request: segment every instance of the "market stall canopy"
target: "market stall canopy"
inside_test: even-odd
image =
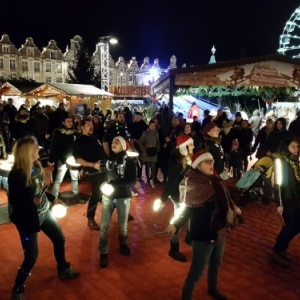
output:
[[[262,86],[267,87],[300,87],[300,60],[291,58],[278,54],[230,61],[221,62],[186,68],[180,68],[170,69],[168,73],[162,76],[151,85],[152,94],[163,92],[168,88],[172,94],[176,88],[181,87],[214,86],[241,86],[258,87]]]
[[[32,90],[40,86],[41,84],[42,83],[30,82],[21,82],[23,81],[17,82],[12,82],[6,81],[8,82],[3,83],[0,88],[0,95],[9,96],[20,96],[24,94],[26,94]]]
[[[73,96],[77,95],[86,96],[95,96],[110,97],[114,96],[114,95],[110,93],[96,87],[92,85],[72,84],[64,83],[45,83],[34,89],[29,92],[30,95],[43,94],[43,96],[51,96],[61,94],[59,95],[68,96]]]

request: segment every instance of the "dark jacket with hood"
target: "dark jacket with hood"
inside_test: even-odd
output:
[[[58,160],[59,160],[63,163],[65,163],[67,158],[71,156],[73,151],[73,144],[77,137],[74,129],[69,129],[62,125],[54,131],[50,150],[49,158],[49,162],[52,163]]]
[[[13,138],[17,140],[24,137],[28,135],[35,135],[35,129],[36,129],[35,125],[35,121],[32,119],[31,119],[29,113],[28,115],[23,117],[18,113],[15,117],[12,129],[12,132]]]

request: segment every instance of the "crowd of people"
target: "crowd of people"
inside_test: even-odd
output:
[[[62,278],[76,278],[81,274],[72,269],[65,259],[63,234],[49,207],[59,202],[59,190],[68,168],[72,184],[73,201],[80,204],[85,202],[80,195],[78,169],[68,165],[68,158],[72,156],[86,174],[91,186],[91,195],[87,208],[87,226],[92,230],[100,231],[99,247],[101,268],[109,267],[108,241],[111,216],[115,208],[118,214],[119,232],[118,237],[121,255],[130,255],[130,249],[127,243],[128,221],[134,218],[129,214],[131,197],[137,195],[134,190],[135,181],[143,181],[151,188],[156,188],[160,184],[162,191],[158,209],[162,209],[169,198],[174,206],[174,219],[164,232],[171,234],[169,256],[178,261],[185,262],[186,258],[179,250],[179,237],[180,229],[184,224],[188,223],[185,241],[192,246],[193,256],[190,269],[183,287],[182,299],[186,300],[191,299],[194,287],[208,264],[208,293],[215,299],[228,299],[217,289],[217,278],[223,255],[226,232],[235,226],[237,217],[241,220],[241,210],[235,205],[225,184],[231,171],[234,181],[238,181],[248,168],[248,159],[255,153],[258,158],[263,156],[280,157],[287,172],[287,181],[274,191],[271,182],[265,188],[263,202],[268,203],[272,200],[273,192],[278,203],[278,213],[285,221],[283,228],[278,237],[273,250],[273,261],[282,266],[287,266],[291,258],[286,252],[290,241],[300,230],[300,224],[296,214],[300,209],[297,199],[300,187],[299,154],[298,144],[299,140],[300,117],[291,123],[287,131],[285,119],[267,120],[265,126],[261,127],[262,118],[255,114],[249,121],[242,119],[241,112],[236,112],[234,120],[229,119],[226,113],[220,108],[215,116],[211,116],[209,111],[204,111],[203,123],[199,122],[200,109],[192,106],[190,111],[193,122],[187,123],[182,113],[171,117],[167,106],[158,110],[147,124],[139,111],[134,114],[128,109],[104,114],[96,103],[90,115],[84,118],[71,116],[65,109],[64,104],[60,103],[53,116],[48,118],[40,105],[28,112],[26,105],[20,107],[19,111],[13,109],[13,103],[8,101],[13,116],[11,119],[7,109],[1,116],[2,127],[6,124],[9,134],[3,139],[9,142],[3,146],[10,152],[13,139],[15,143],[13,150],[15,159],[8,180],[9,186],[15,186],[18,181],[17,189],[9,190],[9,204],[10,218],[17,228],[24,251],[24,260],[18,271],[12,294],[12,300],[22,300],[26,280],[36,262],[38,250],[37,235],[41,230],[53,241],[58,274]],[[49,154],[48,165],[55,169],[51,193],[41,194],[44,186],[42,165],[38,162],[39,156],[38,144]],[[103,203],[100,224],[96,223],[95,216],[99,201]],[[46,115],[47,121],[43,129],[38,127],[36,119]],[[138,160],[131,157],[128,151],[138,153]],[[290,190],[287,182],[293,182]]]

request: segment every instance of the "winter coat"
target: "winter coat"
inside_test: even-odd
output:
[[[147,152],[146,148],[157,147],[157,152],[161,151],[160,150],[160,146],[159,137],[157,131],[158,130],[154,130],[146,129],[148,130],[144,131],[139,141],[141,152],[142,150],[141,160],[147,162],[157,162],[157,155],[153,156],[148,156],[146,152]]]

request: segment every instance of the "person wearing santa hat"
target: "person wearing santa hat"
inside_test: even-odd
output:
[[[175,215],[179,207],[179,185],[190,165],[191,165],[194,146],[194,143],[192,138],[188,136],[178,136],[176,149],[171,153],[168,170],[167,178],[167,182],[161,196],[161,207],[163,207],[168,199],[170,198],[174,206],[174,213]],[[175,260],[182,262],[187,262],[186,258],[179,250],[179,231],[173,235],[170,241],[170,249],[168,255]]]
[[[111,147],[112,153],[106,165],[107,170],[105,178],[105,182],[101,185],[102,199],[102,213],[100,229],[100,239],[99,243],[100,259],[99,263],[101,268],[104,268],[108,266],[108,236],[111,219],[111,217],[115,207],[116,208],[118,215],[119,240],[120,248],[120,253],[127,256],[130,255],[130,250],[126,243],[127,239],[127,232],[128,226],[127,221],[130,207],[131,193],[131,186],[135,183],[136,177],[136,166],[134,160],[127,156],[126,152],[129,147],[129,142],[121,136],[118,136],[113,139]]]
[[[217,288],[217,283],[218,273],[222,260],[224,249],[226,231],[235,226],[236,215],[241,213],[240,209],[235,206],[224,183],[219,176],[214,175],[214,160],[212,155],[205,150],[203,150],[194,154],[192,158],[192,168],[188,170],[180,184],[180,195],[184,209],[175,219],[172,224],[167,227],[165,231],[173,236],[190,217],[190,225],[193,253],[191,265],[182,290],[182,300],[188,300],[192,299],[192,295],[195,285],[202,275],[208,264],[208,291],[209,295],[218,300],[225,300],[228,298],[220,293]]]

